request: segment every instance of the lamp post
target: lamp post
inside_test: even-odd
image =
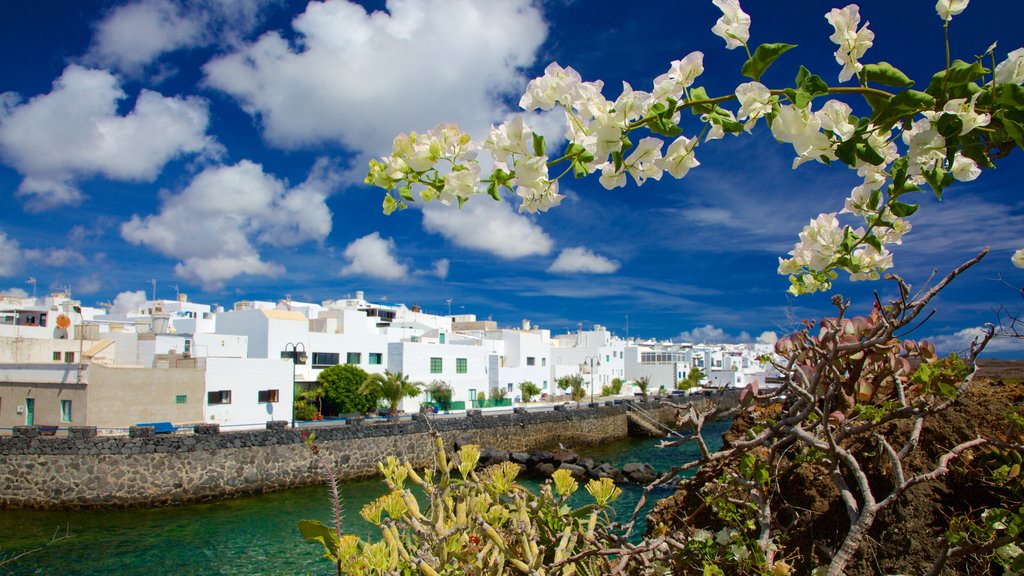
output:
[[[590,403],[594,404],[594,373],[595,361],[598,368],[600,365],[599,356],[587,356],[581,364],[581,370],[586,368],[589,361],[589,366],[591,395]]]
[[[307,360],[307,354],[303,343],[294,343],[288,342],[281,354],[281,359],[291,359],[293,366],[292,390],[293,394],[293,405],[291,409],[292,413],[291,420],[291,427],[295,428],[294,407],[294,396],[296,381],[296,375],[297,365],[301,364],[305,365]]]

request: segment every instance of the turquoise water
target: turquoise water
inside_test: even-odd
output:
[[[45,575],[85,576],[90,575],[150,576],[154,574],[257,575],[333,574],[331,564],[321,558],[318,546],[303,541],[295,526],[299,519],[316,519],[331,524],[328,492],[320,486],[204,504],[151,509],[52,512],[42,511],[0,511],[0,562],[24,551],[41,549],[0,567],[0,576]],[[627,462],[646,462],[661,471],[696,457],[696,447],[690,444],[683,447],[659,449],[657,440],[626,440],[579,451],[597,461],[621,465]],[[365,537],[377,535],[357,514],[362,505],[385,492],[382,482],[372,481],[345,483],[342,488],[347,531]],[[626,487],[616,507],[622,521],[628,518],[642,491],[637,487]],[[729,423],[721,422],[709,425],[706,436],[713,449],[720,444],[720,436]],[[55,534],[68,537],[48,545]],[[667,490],[652,494],[654,499],[670,494]]]

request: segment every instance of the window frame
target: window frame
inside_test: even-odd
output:
[[[60,418],[62,423],[71,423],[73,415],[72,410],[72,400],[66,399],[62,399],[60,402]]]
[[[346,364],[353,365],[361,365],[362,354],[361,352],[346,352]],[[353,359],[355,360],[353,363]]]
[[[368,355],[368,365],[383,365],[383,353],[377,352],[369,352]]]
[[[257,403],[263,404],[270,403],[280,403],[280,398],[279,389],[268,389],[266,390],[259,390],[258,393]]]
[[[468,358],[456,358],[456,374],[468,374]]]
[[[207,392],[207,405],[213,406],[214,405],[230,405],[232,402],[232,397],[231,390],[213,390]],[[214,400],[216,394],[217,401]]]
[[[324,368],[341,364],[340,363],[340,353],[334,352],[312,352],[311,356],[312,368]],[[333,357],[334,361],[333,363],[327,362],[325,357],[329,358]]]
[[[430,374],[443,374],[443,357],[430,357],[429,364],[430,370]]]

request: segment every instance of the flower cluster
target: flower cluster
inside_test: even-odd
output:
[[[585,81],[575,69],[551,63],[542,76],[529,82],[519,104],[525,111],[562,109],[566,121],[564,153],[553,159],[547,156],[545,140],[518,115],[493,128],[481,144],[453,125],[443,124],[425,134],[410,133],[397,136],[390,156],[371,161],[366,183],[385,188],[384,211],[403,209],[418,196],[421,200],[460,205],[481,191],[500,201],[504,189],[518,197],[520,211],[545,211],[560,204],[559,180],[568,173],[580,178],[600,172],[599,181],[607,190],[625,186],[629,175],[637,185],[662,178],[665,172],[678,179],[700,164],[694,153],[700,142],[751,131],[764,119],[776,140],[794,146],[794,168],[808,161],[845,163],[863,179],[846,198],[841,212],[823,214],[811,221],[786,259],[780,259],[778,272],[789,276],[794,294],[827,290],[842,269],[854,280],[877,279],[894,264],[888,245],[901,243],[917,205],[904,203],[900,196],[929,186],[940,199],[944,186],[978,178],[983,168],[993,168],[989,150],[1021,145],[1015,117],[1021,113],[1019,86],[1024,85],[1024,47],[1013,51],[991,71],[977,63],[952,62],[924,92],[909,89],[895,94],[867,86],[869,82],[908,89],[915,83],[889,64],[863,61],[875,38],[855,3],[824,14],[833,29],[840,83],[856,78],[859,87],[834,88],[801,66],[794,88],[772,89],[758,81],[769,65],[793,45],[765,43],[750,53],[750,19],[737,0],[712,0],[723,13],[711,31],[725,40],[728,50],[743,46],[749,56],[741,71],[753,81],[740,84],[731,95],[713,99],[694,83],[704,72],[704,54],[695,51],[671,63],[667,71],[654,79],[650,92],[635,90],[626,82],[615,100],[605,98],[603,81]],[[833,97],[817,107],[816,98],[843,93],[864,96],[873,113],[859,119],[849,104]],[[946,26],[968,6],[968,0],[938,0],[935,10]],[[688,107],[703,125],[699,135],[683,136],[681,112]],[[495,170],[482,178],[478,153],[489,153]],[[864,222],[856,227],[841,223],[839,218],[858,217]],[[635,143],[629,137],[639,129],[648,132]],[[731,99],[739,103],[735,112],[721,105]],[[1024,255],[1019,250],[1012,261],[1024,267]]]

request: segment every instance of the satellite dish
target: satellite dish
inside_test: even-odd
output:
[[[57,317],[56,322],[57,327],[61,329],[65,330],[70,327],[71,323],[70,319],[67,315],[62,313]]]

